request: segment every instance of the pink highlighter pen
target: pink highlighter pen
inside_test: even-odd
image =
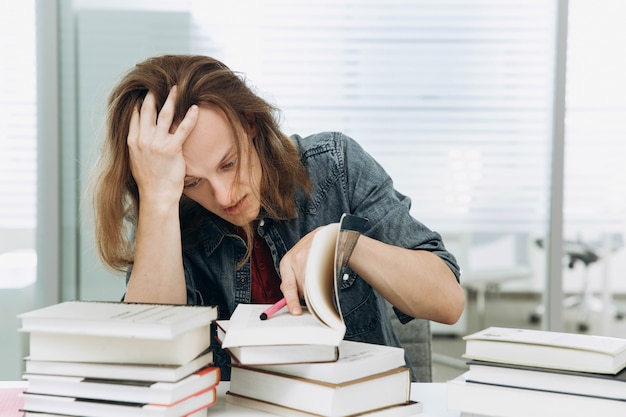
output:
[[[259,315],[260,320],[265,320],[269,318],[274,314],[286,306],[286,301],[284,297],[277,302],[268,308],[263,312]]]

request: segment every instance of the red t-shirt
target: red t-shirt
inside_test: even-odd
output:
[[[280,285],[281,281],[275,268],[269,247],[263,238],[256,233],[254,239],[250,262],[251,272],[251,303],[272,304],[284,297],[280,289]]]

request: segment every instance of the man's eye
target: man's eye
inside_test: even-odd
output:
[[[227,163],[222,166],[222,169],[228,169],[234,167],[236,164],[236,160],[233,160]]]
[[[184,187],[187,188],[193,188],[199,183],[200,179],[195,179],[187,182],[185,182]]]

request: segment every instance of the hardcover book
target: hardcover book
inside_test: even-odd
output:
[[[213,354],[212,350],[206,350],[191,361],[181,365],[142,364],[132,363],[107,363],[85,362],[71,362],[35,360],[29,357],[25,358],[25,373],[45,375],[72,376],[103,379],[122,380],[176,382],[213,362]]]
[[[466,380],[467,373],[447,382],[447,405],[450,410],[456,410],[465,413],[504,417],[552,417],[557,416],[580,417],[598,416],[605,417],[622,417],[626,415],[626,401],[553,392],[469,382]]]
[[[345,416],[366,412],[395,405],[406,404],[410,399],[411,380],[409,368],[403,367],[340,384],[333,384],[316,381],[244,367],[234,366],[231,372],[230,393],[241,396],[301,411],[330,417]]]
[[[121,363],[183,365],[192,360],[209,347],[212,338],[211,326],[207,325],[184,333],[171,340],[105,336],[35,332],[30,334],[29,347],[29,356],[32,360],[47,361],[110,363]]]
[[[205,410],[216,403],[216,388],[212,387],[171,405],[145,403],[109,401],[79,398],[23,393],[25,415],[36,416],[36,412],[87,417],[109,417],[113,416],[136,417],[178,417],[196,413],[201,410]]]
[[[498,362],[538,367],[600,373],[615,374],[622,370],[626,365],[626,339],[611,337],[537,330],[493,327],[464,337],[466,344],[465,358],[493,362]]]
[[[85,398],[97,400],[150,403],[166,405],[172,405],[196,393],[215,386],[220,382],[220,368],[208,366],[176,382],[124,380],[112,380],[62,376],[26,374],[22,377],[28,381],[28,387],[25,393]]]
[[[267,402],[237,395],[227,391],[226,396],[226,400],[229,404],[233,404],[265,412],[272,415],[288,417],[325,417],[322,415],[305,412],[297,409],[285,407]],[[360,413],[357,415],[360,417],[408,417],[417,415],[423,411],[423,407],[422,403],[414,401],[409,401],[402,404],[394,405]],[[340,417],[350,417],[346,415]]]
[[[211,322],[217,318],[217,307],[141,304],[113,302],[69,301],[19,315],[22,322],[21,331],[29,333],[30,360],[41,361],[89,362],[182,365],[191,361],[210,346],[211,338]]]
[[[520,365],[504,364],[491,362],[468,360],[469,370],[466,381],[523,388],[566,393],[607,398],[626,401],[626,368],[616,374],[604,374],[556,369],[531,367]]]
[[[126,337],[169,340],[188,331],[208,325],[217,318],[217,307],[211,306],[171,305],[97,301],[68,301],[17,315],[22,324],[20,331],[102,336]]]
[[[276,373],[329,383],[338,384],[366,377],[400,367],[406,366],[404,349],[390,346],[343,340],[339,346],[339,357],[336,362],[320,363],[304,363],[269,365],[254,366],[254,369],[259,369]]]

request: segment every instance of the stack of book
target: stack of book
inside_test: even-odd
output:
[[[619,338],[537,330],[492,327],[465,337],[466,347],[464,357],[468,359],[469,371],[447,383],[448,408],[464,412],[490,416],[511,417],[566,415],[570,417],[596,415],[604,417],[617,416],[626,416],[626,339]]]
[[[339,303],[338,282],[349,276],[346,269],[350,255],[366,219],[344,214],[339,222],[320,229],[313,238],[307,259],[303,292],[306,305],[301,316],[292,315],[284,309],[284,302],[273,305],[238,304],[229,320],[217,321],[217,336],[223,349],[230,354],[232,361],[230,388],[226,395],[227,402],[242,405],[276,415],[295,416],[326,416],[339,417],[356,415],[402,417],[421,413],[421,403],[410,401],[411,376],[406,364],[403,349],[369,344],[343,341],[346,330]]]
[[[404,349],[342,340],[343,331],[337,335],[332,329],[322,327],[306,308],[301,316],[293,316],[286,311],[280,312],[267,320],[259,320],[259,315],[269,306],[265,305],[246,305],[240,304],[229,320],[217,321],[217,336],[224,349],[231,355],[232,363],[230,387],[226,395],[227,402],[279,415],[290,416],[349,416],[357,414],[371,416],[399,417],[419,414],[422,410],[422,404],[410,400],[411,377],[405,361]]]
[[[66,415],[91,417],[128,416],[180,417],[206,415],[206,410],[216,402],[216,388],[220,380],[219,368],[212,366],[214,353],[210,350],[211,338],[211,324],[217,317],[217,308],[177,305],[138,304],[114,302],[69,301],[19,315],[22,326],[20,330],[29,334],[29,355],[25,359],[23,378],[27,381],[27,387],[23,394],[25,416]]]

